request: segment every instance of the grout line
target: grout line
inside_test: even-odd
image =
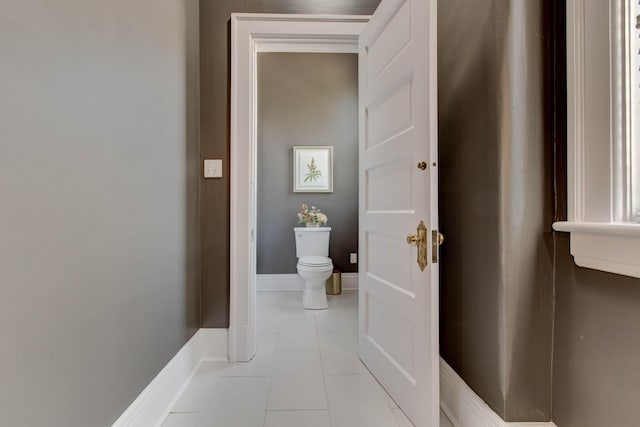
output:
[[[272,377],[269,377],[269,390],[267,394],[267,397],[263,414],[263,420],[262,427],[265,427],[266,423],[266,418],[268,410],[269,401],[273,379]]]
[[[269,375],[221,375],[220,378],[270,378],[273,376]],[[243,363],[250,363],[248,362],[240,362]]]
[[[347,373],[329,374],[325,374],[323,375],[327,377],[344,376],[365,376],[372,375],[368,372],[366,373]]]
[[[263,427],[265,427],[266,423],[266,416],[269,409],[269,405],[273,384],[274,383],[273,379],[275,375],[277,357],[273,356],[273,365],[271,371],[270,381],[265,410],[263,418]],[[271,332],[268,334],[274,335],[278,335],[275,338],[275,350],[274,355],[278,353],[278,345],[280,338],[280,328],[276,333]]]
[[[333,423],[332,419],[327,387],[325,373],[323,353],[321,350],[319,337],[318,334],[317,313],[314,313],[314,322],[316,329],[316,337],[321,364],[322,377],[323,385],[325,393],[325,397],[327,405],[327,409],[329,417],[329,424],[331,427]]]

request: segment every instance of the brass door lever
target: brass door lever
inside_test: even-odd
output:
[[[417,228],[416,234],[411,234],[407,236],[407,243],[411,246],[417,246],[417,262],[423,272],[427,265],[427,229],[423,221],[421,221]]]

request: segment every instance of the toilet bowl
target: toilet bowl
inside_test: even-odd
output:
[[[297,266],[297,271],[300,277],[304,280],[305,284],[303,296],[303,308],[308,309],[319,310],[328,308],[328,304],[325,289],[325,282],[331,275],[333,271],[333,264],[331,259],[327,257],[317,256],[308,256],[299,259]]]
[[[328,257],[329,251],[330,227],[322,227],[312,228],[296,227],[294,229],[296,246],[296,255],[298,259],[297,268],[298,275],[305,282],[303,298],[303,308],[308,309],[319,310],[328,308],[328,305],[325,288],[325,282],[330,277],[333,272],[333,264],[331,258]]]

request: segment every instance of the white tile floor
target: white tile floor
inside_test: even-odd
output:
[[[252,362],[235,364],[204,362],[173,408],[162,427],[411,427],[412,424],[371,375],[357,357],[358,293],[348,291],[339,296],[329,296],[329,310],[307,311],[302,308],[300,292],[259,292],[257,297],[258,351]],[[441,427],[453,427],[448,419],[441,412]]]

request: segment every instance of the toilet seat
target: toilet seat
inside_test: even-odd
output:
[[[319,256],[309,256],[300,258],[298,262],[298,266],[305,267],[314,267],[318,268],[327,267],[333,267],[331,258]]]

